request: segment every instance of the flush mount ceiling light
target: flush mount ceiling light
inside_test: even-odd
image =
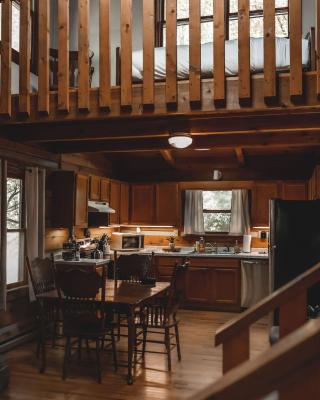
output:
[[[193,140],[190,134],[188,133],[175,133],[171,134],[168,140],[169,144],[173,147],[179,149],[184,149],[188,147],[192,144]]]

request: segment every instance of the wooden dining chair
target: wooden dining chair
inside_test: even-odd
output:
[[[100,354],[104,347],[104,342],[108,334],[111,337],[114,367],[117,370],[117,358],[114,334],[113,313],[107,307],[105,301],[105,289],[106,283],[105,272],[101,276],[98,272],[90,270],[91,271],[79,269],[62,269],[56,270],[56,280],[63,317],[63,333],[66,339],[62,378],[66,380],[67,372],[67,364],[71,356],[71,338],[78,338],[78,357],[80,360],[81,354],[81,344],[82,340],[89,341],[95,341],[96,364],[97,374],[97,381],[101,384],[101,365]]]
[[[57,331],[61,322],[61,316],[59,312],[59,307],[58,303],[48,302],[42,299],[40,300],[38,296],[49,291],[56,289],[54,273],[53,260],[48,258],[43,259],[39,258],[35,258],[32,262],[27,255],[26,262],[28,272],[37,303],[37,309],[36,318],[38,326],[38,332],[37,349],[36,354],[39,359],[41,349],[42,351],[42,361],[39,368],[40,372],[44,372],[45,368],[45,347],[47,339],[50,337],[52,341],[52,347],[55,347],[56,339],[58,336]]]
[[[165,352],[160,351],[155,353],[167,354],[168,370],[171,371],[171,351],[175,346],[177,349],[178,360],[181,361],[181,354],[179,328],[179,320],[177,317],[177,313],[183,298],[183,292],[185,273],[189,264],[187,261],[183,264],[176,264],[172,275],[171,282],[167,295],[155,299],[153,304],[145,306],[141,311],[139,323],[137,323],[136,328],[142,328],[142,333],[137,333],[137,337],[143,335],[142,341],[137,341],[137,343],[142,343],[142,358],[145,359],[146,347],[147,343],[163,344],[165,347]],[[147,338],[149,334],[163,335],[163,339],[156,340]],[[172,344],[172,339],[176,340]]]

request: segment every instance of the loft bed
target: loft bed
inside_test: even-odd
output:
[[[302,41],[302,58],[301,60],[304,71],[315,71],[316,57],[315,29],[313,26]],[[261,73],[264,71],[264,38],[250,38],[250,70],[252,74]],[[276,68],[277,72],[286,72],[290,71],[290,38],[275,38],[276,58]],[[225,42],[225,73],[226,77],[238,75],[238,39],[233,40],[229,40]],[[201,44],[201,76],[203,79],[208,78],[213,78],[214,67],[213,62],[213,42]],[[177,45],[177,80],[189,80],[189,45]],[[154,80],[157,82],[163,82],[166,78],[166,47],[155,48],[154,69]],[[143,83],[143,50],[138,50],[132,52],[132,83]],[[116,48],[116,84],[121,85],[121,51],[119,47]]]

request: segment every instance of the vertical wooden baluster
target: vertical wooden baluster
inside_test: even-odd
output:
[[[109,111],[111,107],[111,85],[110,62],[110,0],[100,0],[99,21],[99,84],[100,88],[99,91],[99,104],[100,108]]]
[[[31,35],[30,0],[20,1],[20,36],[19,43],[20,41],[19,58],[19,112],[29,116],[30,112],[30,64],[31,42]]]
[[[239,101],[240,105],[247,106],[251,104],[251,88],[250,65],[250,25],[249,4],[249,0],[238,0],[238,27],[239,65]]]
[[[276,96],[276,62],[275,39],[275,0],[264,0],[264,96],[266,103],[274,101]]]
[[[244,362],[248,360],[250,356],[250,343],[249,326],[240,333],[233,337],[227,340],[223,344],[223,374],[227,373],[230,370],[234,368]]]
[[[177,0],[167,0],[166,3],[166,99],[167,107],[174,109],[177,107]]]
[[[78,8],[79,6],[78,15],[79,20],[78,47],[78,107],[80,111],[88,112],[90,107],[89,106],[90,102],[89,93],[89,0],[78,0]]]
[[[50,100],[49,96],[50,92],[49,83],[49,48],[50,32],[49,5],[48,0],[41,0],[38,5],[39,9],[39,43],[38,47],[39,55],[38,78],[38,112],[40,113],[49,114],[49,102]]]
[[[226,28],[226,5],[225,1],[214,1],[214,9],[213,13],[214,17],[214,80],[214,101],[216,106],[225,106],[226,99],[225,96],[226,89],[225,84],[225,50]]]
[[[131,110],[132,106],[132,0],[121,0],[121,105],[124,109]]]
[[[59,25],[58,34],[58,110],[65,112],[69,112],[69,0],[58,0],[58,27]]]
[[[280,336],[281,338],[288,334],[289,334],[304,324],[307,320],[307,294],[308,293],[304,292],[292,299],[288,303],[284,305],[279,308],[279,322]]]
[[[4,0],[1,7],[2,12],[1,15],[1,81],[0,104],[0,114],[1,114],[7,117],[11,117],[11,60],[12,56],[11,43],[12,12],[12,4],[11,0]]]
[[[154,1],[144,0],[143,3],[143,104],[145,108],[154,108],[154,58],[155,36],[155,6]]]
[[[190,103],[191,107],[199,107],[201,103],[201,26],[200,22],[201,14],[201,5],[200,0],[189,0],[189,63],[190,67],[189,76]]]
[[[301,98],[303,92],[302,77],[302,11],[301,0],[289,0],[289,15],[290,49],[290,96],[293,101],[298,100]]]
[[[320,97],[320,0],[317,0],[316,7],[317,7],[316,12],[316,62],[317,80],[317,95],[319,99]]]

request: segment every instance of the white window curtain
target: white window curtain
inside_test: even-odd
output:
[[[242,235],[250,233],[250,224],[249,201],[249,195],[248,190],[244,189],[240,189],[236,190],[232,190],[231,215],[230,228],[229,235]]]
[[[203,195],[201,190],[185,190],[185,201],[184,224],[184,235],[191,234],[204,234],[204,230],[203,207]]]
[[[0,262],[0,310],[6,310],[7,281],[6,270],[7,248],[7,160],[1,160],[1,174],[0,172],[1,180],[1,213],[1,220],[0,227],[1,225],[0,244],[1,253]]]
[[[45,170],[34,167],[30,167],[26,169],[25,182],[26,215],[26,227],[27,255],[30,261],[34,260],[37,257],[44,258],[45,248]],[[30,278],[29,280],[29,287],[30,301],[34,301],[35,298]]]

